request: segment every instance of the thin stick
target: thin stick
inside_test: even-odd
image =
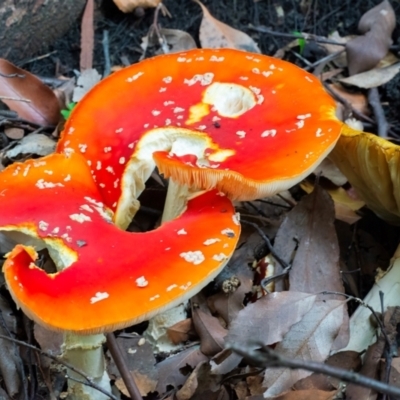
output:
[[[313,361],[301,361],[285,357],[275,351],[265,347],[260,344],[261,350],[255,350],[243,347],[243,345],[229,345],[229,348],[233,350],[236,353],[260,366],[267,368],[279,368],[302,369],[322,374],[336,378],[346,382],[349,382],[375,390],[375,391],[397,397],[400,396],[400,388],[379,381],[362,375],[355,372],[331,366],[330,365]]]
[[[105,77],[109,75],[111,71],[111,65],[109,47],[109,37],[108,30],[104,30],[103,33],[103,37],[102,42],[104,58],[104,68],[103,77]]]
[[[105,335],[107,340],[107,345],[114,361],[120,373],[125,385],[128,392],[132,400],[143,400],[139,390],[130,372],[123,354],[122,354],[121,350],[113,333],[109,333]]]
[[[378,136],[384,138],[388,138],[389,125],[386,119],[379,96],[378,89],[376,87],[369,89],[368,96],[368,100],[373,110],[374,115],[376,120],[378,131]]]
[[[3,100],[7,100],[23,102],[31,103],[31,100],[27,99],[19,98],[4,96],[0,96],[0,99]]]

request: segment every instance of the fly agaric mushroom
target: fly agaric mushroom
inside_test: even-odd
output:
[[[138,208],[137,198],[144,188],[144,184],[157,164],[160,171],[181,185],[188,185],[201,189],[218,188],[232,199],[249,200],[274,194],[294,185],[311,172],[333,147],[339,137],[342,124],[335,116],[335,103],[325,91],[317,78],[292,64],[278,59],[231,49],[197,49],[182,53],[174,53],[151,58],[117,72],[99,83],[76,106],[67,122],[58,147],[58,151],[74,151],[84,154],[106,205],[114,211],[116,224],[125,228]]]
[[[400,225],[400,178],[399,174],[400,156],[400,146],[373,134],[356,130],[345,124],[342,133],[342,134],[336,146],[330,155],[330,157],[347,178],[358,194],[365,202],[369,208],[381,218],[391,224]]]
[[[60,271],[48,274],[35,265],[37,254],[33,247],[18,245],[8,255],[3,268],[6,282],[14,300],[30,318],[51,329],[69,331],[82,334],[90,334],[115,330],[147,319],[159,312],[178,304],[198,291],[217,275],[234,251],[240,230],[239,224],[230,201],[215,190],[203,193],[190,200],[184,214],[153,231],[144,233],[130,233],[121,230],[111,223],[111,212],[103,205],[101,197],[84,158],[78,154],[54,154],[42,159],[13,164],[1,172],[1,185],[0,208],[7,211],[0,214],[0,231],[19,232],[44,242]]]

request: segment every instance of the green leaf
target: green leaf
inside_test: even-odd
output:
[[[66,109],[62,109],[61,112],[61,114],[64,118],[66,120],[68,119],[72,111],[76,104],[75,102],[71,102],[65,107],[67,107]]]
[[[295,31],[293,31],[293,33],[295,36],[299,36],[298,43],[300,50],[300,54],[303,54],[306,43],[306,41],[302,36],[301,32]]]

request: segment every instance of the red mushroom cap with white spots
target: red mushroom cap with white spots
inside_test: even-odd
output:
[[[22,233],[48,247],[51,257],[62,271],[48,274],[34,264],[37,254],[33,247],[18,245],[8,255],[3,267],[6,283],[15,301],[30,318],[51,329],[71,331],[83,334],[111,331],[148,319],[159,312],[178,304],[193,295],[214,278],[231,256],[237,243],[240,227],[231,202],[216,191],[209,191],[189,200],[186,210],[177,218],[152,231],[144,233],[131,233],[121,230],[111,223],[111,212],[103,205],[101,197],[84,158],[78,154],[54,154],[44,158],[14,164],[1,172],[0,208],[8,211],[0,213],[0,230]]]
[[[294,185],[311,172],[333,147],[339,137],[342,125],[335,115],[335,102],[326,92],[316,77],[290,63],[266,56],[229,49],[197,49],[182,53],[162,55],[144,61],[117,72],[100,82],[74,109],[67,123],[57,150],[81,152],[87,159],[105,202],[116,214],[117,225],[126,226],[137,207],[132,201],[132,195],[137,198],[156,163],[160,171],[180,184],[187,184],[200,189],[218,188],[233,199],[249,200],[274,194]]]

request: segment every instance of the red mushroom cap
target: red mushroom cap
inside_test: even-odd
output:
[[[233,199],[248,200],[269,195],[292,186],[310,173],[335,144],[340,134],[342,124],[335,116],[335,102],[325,91],[317,78],[292,64],[275,58],[228,49],[197,49],[182,53],[165,55],[146,60],[115,73],[98,84],[76,107],[67,123],[57,150],[81,152],[87,159],[105,202],[116,214],[115,219],[120,226],[126,226],[137,206],[132,204],[132,195],[137,198],[155,165],[153,156],[161,172],[182,184],[190,184],[202,189],[218,188]]]
[[[153,231],[142,233],[128,233],[111,224],[110,211],[104,206],[85,159],[77,153],[72,155],[54,154],[44,158],[15,164],[1,172],[0,215],[0,230],[20,232],[45,243],[53,259],[61,271],[49,275],[34,264],[37,255],[33,247],[19,245],[9,254],[3,268],[7,285],[15,301],[30,318],[51,329],[72,331],[84,334],[89,334],[117,329],[148,319],[159,312],[178,304],[198,291],[215,277],[233,253],[238,239],[240,228],[231,202],[216,191],[205,192],[190,200],[182,215]]]

